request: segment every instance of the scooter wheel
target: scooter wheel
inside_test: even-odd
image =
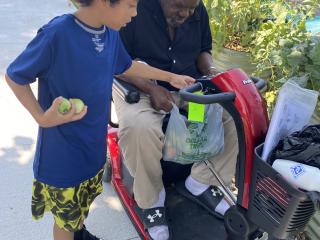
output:
[[[226,212],[224,216],[224,223],[228,236],[228,240],[247,240],[250,233],[250,226],[245,216],[245,211],[241,208],[240,207],[235,205],[236,206],[231,206]]]
[[[109,161],[107,161],[104,171],[103,177],[102,178],[103,182],[110,183],[112,178],[112,169],[111,162]]]

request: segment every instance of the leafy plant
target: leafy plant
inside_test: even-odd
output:
[[[248,52],[255,38],[256,33],[260,25],[263,21],[267,21],[270,16],[271,10],[268,4],[269,0],[206,0],[205,4],[207,8],[210,19],[210,25],[214,43],[215,43],[215,50],[219,50],[221,47],[225,47],[239,51],[243,51]]]
[[[320,6],[319,0],[204,0],[210,19],[210,25],[214,44],[215,42],[215,49],[226,47],[231,49],[250,52],[250,47],[252,47],[259,31],[265,22],[287,19],[289,16],[293,20],[307,16],[312,16],[317,6]]]
[[[302,86],[319,91],[320,87],[320,46],[319,39],[311,36],[306,30],[306,19],[313,16],[316,9],[320,7],[320,0],[204,0],[210,19],[210,24],[215,50],[218,51],[223,47],[239,51],[248,52],[251,57],[251,61],[256,64],[256,69],[255,75],[260,76],[269,76],[269,87],[266,97],[271,110],[275,102],[278,90],[288,79],[293,79]],[[318,110],[320,114],[320,104],[318,104]]]
[[[270,96],[276,93],[279,88],[289,79],[295,80],[300,86],[319,91],[320,91],[320,39],[311,35],[306,30],[305,23],[307,18],[311,16],[316,8],[320,4],[313,1],[304,1],[300,3],[291,4],[284,4],[280,1],[274,3],[273,14],[279,17],[273,21],[264,22],[257,33],[256,38],[253,42],[253,47],[250,49],[253,62],[257,64],[256,75],[265,75],[266,71],[270,73],[269,86],[269,100],[274,100],[269,104],[272,106],[276,98]],[[320,101],[317,107],[318,114],[320,112]]]

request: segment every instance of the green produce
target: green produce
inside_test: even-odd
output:
[[[82,112],[82,111],[84,107],[84,103],[81,99],[75,98],[71,98],[73,99],[69,99],[72,101],[76,108],[76,112],[77,114],[81,112]]]
[[[65,114],[69,112],[72,106],[71,105],[71,100],[74,106],[75,106],[76,110],[75,109],[76,114],[80,113],[83,109],[84,107],[84,103],[81,99],[75,98],[70,99],[70,101],[64,98],[63,99],[59,106],[58,110],[61,114]]]
[[[59,106],[58,111],[62,114],[66,114],[71,108],[71,103],[65,98],[63,98],[63,99]]]

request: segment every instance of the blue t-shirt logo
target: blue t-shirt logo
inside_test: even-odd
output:
[[[291,170],[291,172],[294,178],[297,178],[305,173],[305,170],[303,166],[301,165],[297,165],[295,166],[294,166],[290,168]]]
[[[104,40],[102,40],[102,39],[97,33],[92,39],[92,40],[96,47],[95,48],[96,51],[100,53],[101,52],[104,50]]]

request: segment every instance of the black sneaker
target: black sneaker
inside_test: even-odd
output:
[[[75,232],[74,233],[74,240],[104,240],[102,239],[97,237],[92,234],[86,229],[85,225],[84,224],[82,229]]]
[[[83,228],[74,232],[74,240],[82,240],[83,239],[82,234],[83,236],[83,232],[84,226]]]

